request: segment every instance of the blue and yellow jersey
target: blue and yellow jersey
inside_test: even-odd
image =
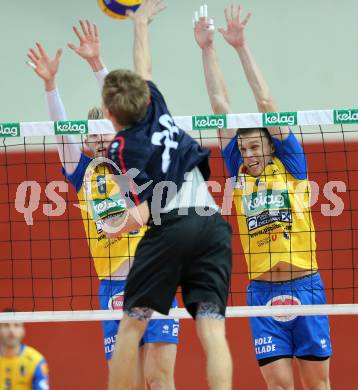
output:
[[[48,374],[48,366],[43,356],[33,348],[25,345],[21,345],[20,353],[17,356],[9,357],[0,356],[0,390],[45,390],[49,389]]]
[[[250,279],[255,278],[268,271],[280,262],[285,262],[306,270],[317,270],[315,230],[310,208],[310,186],[307,176],[306,160],[303,149],[292,132],[287,139],[282,141],[272,138],[276,154],[259,177],[253,177],[245,173],[245,169],[237,143],[237,139],[233,138],[223,151],[223,155],[230,174],[236,178],[234,193],[234,198],[241,241],[247,264]]]
[[[81,159],[75,171],[70,176],[63,170],[64,174],[73,185],[75,187],[78,197],[83,221],[88,243],[98,277],[101,279],[110,277],[127,259],[134,256],[136,248],[140,240],[143,236],[146,228],[143,228],[138,231],[123,234],[120,238],[108,239],[103,230],[103,225],[107,219],[120,214],[125,210],[126,206],[120,195],[118,185],[111,177],[108,167],[104,164],[92,166],[91,161],[93,160],[82,153]]]

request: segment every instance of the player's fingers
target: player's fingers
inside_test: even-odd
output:
[[[246,26],[251,17],[252,14],[250,13],[249,12],[242,23],[245,27]]]
[[[90,22],[88,22],[90,21],[86,19],[86,23],[87,29],[89,35],[93,35],[92,27]]]
[[[228,25],[230,21],[229,10],[229,9],[230,8],[226,7],[224,12],[225,14],[225,18]]]
[[[153,14],[155,15],[161,12],[165,9],[166,9],[166,5],[162,2],[160,2],[155,8]]]
[[[86,36],[88,35],[88,32],[87,32],[85,24],[83,20],[81,20],[79,21],[83,35]]]
[[[67,46],[72,50],[77,53],[78,53],[78,48],[72,43],[68,43]]]
[[[80,42],[83,42],[83,38],[78,29],[76,26],[73,26],[73,30],[75,34],[78,38]]]
[[[235,11],[235,6],[232,2],[231,7],[231,19],[234,19],[235,17],[236,12]]]
[[[33,55],[30,50],[31,50],[31,48],[27,54],[27,56],[31,62],[31,63],[35,65],[36,68],[37,59],[33,56]]]
[[[63,52],[61,48],[59,49],[58,49],[55,56],[55,60],[58,61],[59,61],[62,55],[62,51]]]
[[[47,55],[41,44],[38,42],[36,42],[36,45],[38,49],[41,56],[43,57],[47,57]]]
[[[36,61],[36,63],[39,59],[40,58],[34,49],[30,48],[29,50],[29,54],[30,52],[31,54]]]
[[[95,23],[93,24],[94,32],[95,37],[99,37],[99,33],[97,25]]]
[[[131,19],[133,19],[134,15],[134,12],[133,11],[128,9],[126,12],[126,15]],[[142,3],[143,5],[143,2]]]
[[[215,30],[215,28],[214,19],[212,18],[210,18],[208,22],[208,30],[212,30],[211,31]]]

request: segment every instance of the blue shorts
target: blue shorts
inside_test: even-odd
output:
[[[178,344],[179,325],[179,321],[175,319],[164,319],[162,320],[150,320],[147,328],[140,343],[141,346],[147,343],[159,343]],[[99,296],[100,308],[103,310],[122,310],[123,306],[124,289],[126,281],[122,280],[118,281],[108,280],[101,280],[99,287]],[[106,321],[102,321],[102,325],[104,337],[104,347],[106,358],[109,361],[115,346],[120,321],[116,320],[110,320]],[[171,308],[177,308],[177,302],[175,298],[172,304]]]
[[[257,360],[277,356],[303,357],[308,355],[321,358],[328,357],[332,354],[328,316],[280,316],[278,317],[256,317],[250,318],[251,331]],[[326,298],[323,284],[320,275],[318,273],[291,281],[279,283],[275,282],[251,281],[247,289],[247,304],[250,306],[305,304],[326,304]]]

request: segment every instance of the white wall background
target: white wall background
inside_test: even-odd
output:
[[[358,106],[357,95],[358,77],[358,0],[241,0],[244,11],[251,11],[253,16],[247,29],[247,36],[252,50],[268,81],[281,110],[299,110],[341,108],[352,108]],[[38,39],[52,55],[59,46],[65,49],[58,79],[58,84],[70,118],[85,118],[88,108],[101,102],[97,85],[86,64],[66,47],[67,42],[76,42],[71,26],[81,18],[88,18],[99,25],[103,44],[103,57],[109,69],[132,67],[132,27],[130,22],[114,20],[103,14],[95,0],[0,0],[0,54],[0,122],[15,121],[37,121],[48,120],[41,80],[25,64],[27,51]],[[173,115],[210,114],[210,108],[206,94],[201,64],[201,55],[193,39],[191,19],[194,10],[199,8],[202,0],[167,0],[167,10],[160,14],[151,26],[151,38],[154,80],[163,91]],[[216,43],[222,66],[229,87],[233,110],[237,112],[255,112],[256,108],[236,54],[217,33]],[[223,0],[206,0],[211,14],[215,16],[217,26],[224,26],[223,8],[228,3]]]

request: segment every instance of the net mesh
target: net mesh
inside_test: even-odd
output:
[[[357,255],[358,225],[357,211],[358,191],[358,140],[355,110],[329,110],[292,113],[277,113],[276,117],[263,114],[247,114],[219,116],[176,117],[176,122],[202,144],[212,150],[211,158],[212,180],[219,184],[212,193],[233,228],[233,270],[230,291],[228,315],[238,316],[279,314],[285,312],[313,314],[317,313],[338,314],[356,313],[358,293]],[[98,278],[92,262],[84,230],[76,192],[63,176],[55,142],[55,125],[51,122],[35,123],[0,124],[1,143],[0,154],[0,183],[2,196],[0,206],[0,308],[15,307],[18,313],[0,313],[2,320],[23,319],[28,321],[118,318],[119,313],[106,313],[98,310]],[[312,214],[315,226],[317,245],[317,258],[322,278],[325,284],[328,304],[314,307],[275,307],[259,308],[259,312],[246,308],[247,268],[240,241],[235,206],[231,203],[229,176],[219,149],[215,131],[216,127],[247,128],[273,124],[280,125],[290,124],[299,141],[303,144],[307,159],[312,191]],[[84,121],[84,131],[75,126],[72,132],[107,133],[113,131],[107,121]],[[185,310],[179,309],[171,313],[178,317],[187,317]],[[83,148],[85,135],[80,134],[76,137]]]

